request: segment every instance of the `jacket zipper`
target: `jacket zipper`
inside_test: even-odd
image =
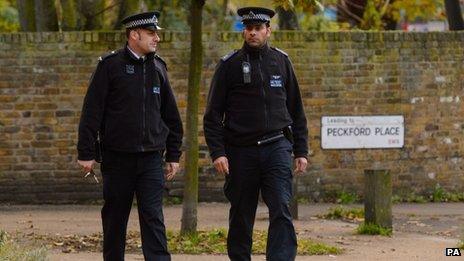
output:
[[[144,151],[143,142],[145,137],[145,133],[146,121],[145,123],[146,106],[145,101],[146,103],[146,73],[145,62],[143,62],[143,100],[142,105],[143,103],[142,112],[143,112],[142,119],[142,140],[141,147],[142,151]]]
[[[264,107],[265,125],[265,131],[269,130],[268,129],[268,115],[267,110],[266,93],[266,87],[264,83],[264,79],[262,71],[261,66],[262,57],[260,53],[259,55],[259,59],[258,66],[260,74],[262,91],[263,93],[264,103]]]

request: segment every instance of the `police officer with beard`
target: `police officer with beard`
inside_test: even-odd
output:
[[[245,41],[242,48],[223,57],[217,66],[210,88],[207,107],[204,117],[204,128],[205,136],[215,168],[220,173],[225,174],[224,192],[231,205],[229,216],[228,253],[231,260],[250,260],[252,241],[252,234],[259,192],[269,209],[269,217],[270,221],[266,254],[268,260],[294,260],[296,255],[297,241],[291,215],[289,211],[289,203],[292,196],[292,152],[294,157],[295,174],[304,172],[307,166],[308,142],[308,129],[298,84],[290,60],[285,52],[269,46],[268,41],[271,33],[270,20],[275,14],[271,9],[255,7],[247,7],[237,10],[244,25],[243,36]]]
[[[84,102],[79,128],[78,153],[78,162],[86,173],[91,173],[93,165],[101,156],[99,151],[103,151],[101,168],[103,177],[103,189],[104,205],[101,212],[103,227],[103,250],[104,260],[115,261],[124,260],[124,256],[127,224],[134,196],[136,196],[142,240],[142,248],[145,260],[170,260],[167,244],[162,208],[162,198],[165,179],[171,179],[177,172],[183,133],[181,120],[167,74],[166,64],[155,52],[160,39],[157,33],[160,28],[158,24],[159,12],[146,12],[125,18],[122,22],[126,28],[127,43],[124,48],[110,53],[102,57],[92,77]],[[166,168],[163,174],[163,155],[165,151]]]

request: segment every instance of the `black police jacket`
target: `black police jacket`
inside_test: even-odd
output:
[[[258,140],[265,135],[279,131],[288,126],[292,126],[294,143],[293,152],[295,157],[307,157],[308,150],[307,139],[308,134],[307,123],[297,80],[290,61],[286,53],[276,48],[272,48],[267,45],[260,49],[251,48],[245,43],[242,48],[223,57],[217,66],[211,85],[208,98],[208,102],[204,117],[204,134],[213,160],[221,156],[225,156],[224,144],[229,144],[237,146],[246,146],[255,145]],[[246,78],[247,62],[250,66],[249,82]]]
[[[95,159],[95,148],[94,143],[97,136],[97,131],[101,132],[103,148],[109,150],[125,152],[138,152],[166,150],[166,162],[178,162],[181,154],[180,148],[183,134],[182,123],[173,93],[168,80],[165,63],[154,53],[147,55],[145,60],[136,58],[127,47],[113,52],[101,58],[93,75],[85,97],[79,126],[78,151],[78,159],[83,160],[90,160]]]

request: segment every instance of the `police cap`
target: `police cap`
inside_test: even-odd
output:
[[[154,12],[146,12],[133,15],[127,17],[122,20],[122,24],[124,25],[126,29],[130,29],[141,28],[153,31],[161,30],[162,28],[158,26],[158,19],[160,15],[161,14],[157,11],[152,11]]]
[[[275,14],[273,10],[261,7],[245,7],[237,10],[237,14],[242,17],[242,23],[246,25],[247,24],[269,23],[271,19]]]

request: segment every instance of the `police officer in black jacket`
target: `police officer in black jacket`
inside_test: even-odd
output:
[[[160,39],[157,33],[159,12],[147,12],[125,18],[122,22],[126,26],[127,43],[125,48],[112,52],[101,58],[91,80],[84,102],[79,128],[78,153],[78,162],[86,172],[91,172],[96,159],[99,157],[95,142],[100,139],[103,154],[101,168],[103,176],[103,189],[104,205],[102,209],[102,218],[104,239],[103,250],[104,260],[124,260],[126,228],[134,194],[136,195],[142,241],[142,247],[145,260],[170,260],[167,244],[162,208],[162,196],[165,179],[170,179],[177,173],[183,132],[181,120],[166,72],[166,64],[155,52]],[[164,150],[166,165],[165,172],[162,165]]]
[[[292,195],[292,151],[295,158],[296,173],[304,172],[307,164],[307,125],[297,81],[291,64],[287,54],[280,50],[269,46],[268,41],[271,31],[269,24],[274,11],[264,8],[247,7],[237,10],[245,27],[243,34],[245,41],[242,48],[223,57],[217,67],[211,84],[206,111],[204,117],[204,126],[205,136],[215,168],[226,176],[224,192],[231,204],[229,222],[228,253],[231,260],[250,260],[252,240],[252,232],[260,189],[264,201],[268,207],[270,223],[266,254],[268,260],[295,260],[297,244],[295,233],[288,205]]]

